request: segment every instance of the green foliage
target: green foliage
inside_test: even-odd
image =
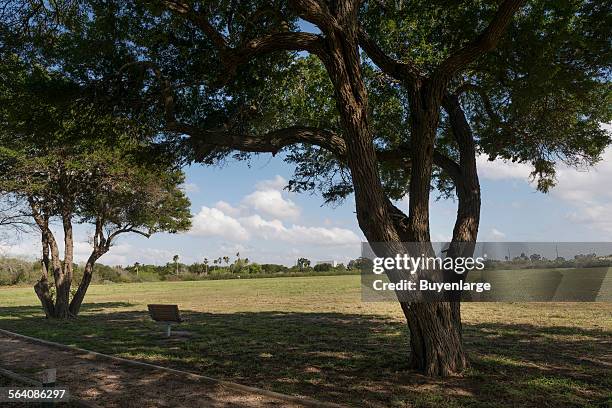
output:
[[[302,269],[295,267],[289,268],[283,265],[251,263],[238,267],[234,264],[226,266],[209,266],[205,269],[204,264],[198,262],[188,265],[178,263],[180,273],[176,275],[176,267],[174,263],[168,263],[164,265],[156,265],[138,264],[138,274],[135,266],[124,267],[119,265],[111,266],[98,263],[94,266],[94,272],[92,278],[92,284],[130,283],[141,282],[174,281],[191,281],[206,280],[262,278],[283,276],[288,277],[322,275],[337,275],[359,273],[358,269],[348,270],[341,264],[335,268],[328,264],[314,266],[314,271],[311,267]],[[34,285],[40,277],[40,262],[20,259],[0,257],[0,286],[25,285]],[[74,264],[74,281],[80,281],[83,274],[83,265]],[[53,276],[49,277],[53,282]]]
[[[32,66],[44,66],[47,72],[60,71],[94,95],[97,107],[104,106],[152,130],[186,160],[210,164],[223,163],[226,158],[248,159],[251,155],[202,144],[198,139],[163,130],[166,118],[158,98],[164,81],[175,90],[175,110],[182,121],[202,129],[219,129],[256,135],[290,125],[315,126],[341,133],[333,89],[323,64],[315,57],[293,52],[277,52],[240,66],[229,82],[218,83],[226,67],[216,61],[219,52],[195,24],[167,10],[162,3],[90,0],[83,2],[62,2],[62,7],[44,3],[40,12],[28,2],[7,11],[4,18],[5,49],[12,50]],[[531,163],[542,192],[554,185],[554,169],[560,162],[579,167],[595,163],[610,142],[609,135],[598,125],[612,121],[610,97],[611,29],[609,9],[605,3],[580,0],[564,1],[538,0],[529,2],[517,14],[499,45],[452,80],[451,93],[470,85],[483,92],[464,92],[461,102],[471,124],[479,152],[493,158]],[[423,74],[430,74],[443,59],[478,36],[490,21],[500,2],[489,0],[459,2],[418,0],[409,3],[363,2],[359,17],[360,24],[388,55],[399,60],[413,62]],[[206,10],[211,24],[226,35],[229,45],[235,46],[259,35],[298,30],[298,18],[286,2],[236,1],[193,2],[194,11]],[[363,74],[368,92],[374,143],[381,150],[410,145],[409,118],[410,108],[404,84],[389,80],[363,53]],[[288,187],[294,191],[321,190],[326,203],[342,199],[353,193],[352,181],[343,163],[324,149],[307,145],[295,145],[285,150],[285,158],[297,169]],[[407,194],[409,175],[406,163],[381,162],[380,171],[388,197],[398,199]],[[453,159],[458,153],[446,116],[442,113],[436,147]],[[447,175],[437,168],[432,186],[448,197],[454,188]],[[26,16],[34,30],[10,31],[8,22]],[[52,87],[71,93],[73,85],[59,77]],[[28,113],[44,119],[46,113]]]
[[[37,202],[48,216],[53,217],[67,209],[78,222],[95,224],[98,220],[108,229],[115,230],[127,227],[150,234],[160,231],[176,232],[187,229],[190,224],[189,202],[179,186],[184,182],[184,174],[176,167],[174,158],[157,153],[157,148],[146,128],[126,118],[117,117],[88,102],[84,90],[66,78],[38,67],[30,69],[15,57],[7,64],[1,66],[2,82],[0,86],[0,168],[0,191]]]
[[[38,279],[40,272],[40,266],[38,262],[35,262],[12,258],[0,257],[0,286],[15,285],[19,285],[34,282]]]
[[[321,272],[326,271],[332,269],[332,265],[328,263],[322,263],[314,266],[313,270],[316,272]]]
[[[561,162],[577,167],[589,166],[597,162],[603,149],[610,144],[610,135],[600,124],[612,122],[612,90],[610,82],[612,56],[609,45],[612,38],[609,11],[603,4],[577,1],[561,2],[542,1],[530,3],[529,13],[520,14],[499,47],[476,64],[469,80],[476,85],[488,96],[470,94],[465,104],[471,107],[470,116],[482,150],[492,159],[499,158],[532,163],[539,190],[546,191],[555,184],[555,164]]]
[[[310,268],[311,263],[310,260],[309,260],[305,258],[299,258],[296,262],[296,266],[301,270],[305,269]]]

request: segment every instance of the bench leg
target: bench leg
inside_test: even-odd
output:
[[[166,337],[170,337],[171,335],[171,324],[167,324],[166,327]]]

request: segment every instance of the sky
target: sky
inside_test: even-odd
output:
[[[178,234],[157,234],[148,239],[138,235],[121,237],[110,251],[99,260],[103,264],[128,266],[136,262],[151,264],[166,264],[177,253],[182,262],[189,263],[226,256],[235,257],[237,253],[255,262],[294,265],[298,258],[305,257],[314,262],[332,260],[346,263],[360,255],[360,243],[365,240],[357,224],[352,195],[340,207],[323,206],[323,200],[319,194],[290,193],[283,189],[293,172],[292,166],[283,162],[281,157],[265,154],[257,157],[249,163],[231,160],[222,167],[192,166],[186,169],[187,178],[184,189],[192,203],[193,225],[190,231]],[[539,242],[571,242],[612,241],[612,147],[604,152],[602,161],[592,168],[580,170],[559,166],[557,176],[558,185],[547,194],[539,193],[529,179],[530,167],[526,165],[499,161],[491,162],[481,156],[478,161],[482,192],[482,216],[478,241]],[[456,203],[451,200],[436,201],[433,194],[431,206],[431,235],[433,241],[446,241],[450,238],[456,213]],[[33,259],[39,257],[39,240],[36,234],[24,236],[0,247],[0,254],[24,257]],[[77,226],[76,231],[75,257],[77,262],[85,261],[91,250],[88,241],[92,231],[89,226]],[[401,209],[408,210],[405,200],[397,204]]]

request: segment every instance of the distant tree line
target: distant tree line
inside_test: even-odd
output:
[[[541,255],[536,253],[528,255],[522,252],[520,255],[510,259],[506,256],[504,260],[490,260],[486,262],[487,269],[536,269],[559,268],[580,268],[603,267],[609,267],[612,263],[612,254],[605,256],[598,256],[594,253],[586,254],[577,254],[570,258],[566,258],[559,256],[554,259],[549,259]]]
[[[298,265],[290,267],[278,264],[260,264],[239,258],[232,262],[210,264],[206,261],[187,264],[179,262],[174,260],[163,265],[151,265],[136,263],[130,266],[109,266],[97,263],[92,274],[92,284],[143,282],[156,281],[182,281],[255,278],[287,276],[303,276],[355,274],[359,273],[359,260],[350,261],[347,265],[339,264],[335,267],[329,264],[320,264],[313,267],[302,267]],[[0,262],[0,286],[15,285],[26,285],[35,283],[40,278],[40,261],[33,261],[15,258],[1,257]],[[73,264],[73,272],[76,280],[80,280],[84,273],[84,265]]]

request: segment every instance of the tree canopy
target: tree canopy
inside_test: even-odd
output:
[[[150,136],[146,137],[146,129],[125,118],[118,118],[88,102],[80,86],[59,73],[54,73],[37,66],[29,67],[14,57],[11,63],[3,64],[0,73],[3,79],[0,91],[0,191],[26,203],[29,209],[25,214],[32,216],[42,235],[43,276],[37,290],[47,314],[52,317],[64,317],[68,314],[76,315],[86,291],[96,260],[109,251],[112,244],[121,233],[136,233],[147,237],[158,231],[176,232],[188,229],[190,225],[189,201],[180,189],[184,176],[172,155],[160,153]],[[73,265],[73,223],[91,224],[94,229],[91,239],[92,252],[85,266],[85,275],[68,308]],[[61,223],[64,236],[64,258],[61,262],[56,238],[51,226],[56,219]],[[56,288],[55,303],[51,299],[46,276],[52,272]]]
[[[451,2],[445,0],[400,2],[345,0],[332,1],[294,0],[289,2],[164,0],[155,2],[90,0],[83,2],[17,2],[20,6],[5,8],[1,29],[5,32],[3,46],[31,65],[42,65],[47,73],[58,72],[85,91],[94,106],[148,130],[188,161],[212,165],[230,156],[245,160],[251,154],[281,152],[297,169],[288,187],[296,191],[321,189],[326,202],[353,196],[359,225],[368,241],[388,243],[387,252],[402,251],[401,242],[417,242],[430,252],[429,205],[432,187],[446,196],[457,194],[458,206],[452,244],[474,243],[477,237],[481,204],[476,155],[532,163],[539,190],[546,191],[554,185],[555,166],[561,162],[577,166],[595,164],[611,138],[599,125],[610,120],[610,16],[606,6],[593,1],[522,0]],[[465,367],[458,302],[413,303],[399,299],[410,329],[412,352],[410,365],[431,374],[447,375]],[[471,246],[452,245],[449,256],[464,256]],[[392,200],[409,196],[408,212],[401,211]],[[401,279],[401,274],[391,274],[391,280]]]
[[[146,116],[176,141],[174,134],[189,134],[189,138],[179,138],[188,159],[212,163],[239,149],[238,158],[248,158],[248,151],[262,152],[287,150],[287,160],[296,164],[296,173],[289,187],[298,191],[319,187],[328,201],[346,197],[353,189],[348,170],[331,147],[309,142],[317,128],[343,136],[330,79],[319,59],[290,51],[292,47],[317,55],[312,48],[318,36],[300,31],[307,16],[299,14],[299,7],[253,1],[228,4],[212,2],[194,3],[192,12],[181,9],[181,2],[94,2],[68,3],[46,13],[63,15],[63,31],[39,14],[15,13],[12,20],[32,29],[30,38],[47,65],[58,65],[74,79],[104,89],[108,98],[133,114],[158,113]],[[610,122],[610,32],[605,5],[583,1],[533,1],[519,12],[494,50],[472,62],[469,68],[453,79],[449,92],[458,94],[478,145],[476,149],[490,157],[532,163],[539,188],[545,191],[554,184],[554,164],[561,162],[577,165],[593,165],[610,138],[599,124]],[[481,32],[497,10],[495,1],[453,6],[444,1],[419,1],[397,7],[383,2],[364,2],[360,10],[362,62],[372,113],[373,136],[380,150],[393,150],[379,163],[388,194],[397,199],[406,194],[409,176],[404,160],[410,141],[409,115],[410,107],[405,86],[408,71],[430,76],[442,61]],[[455,161],[459,155],[450,135],[450,126],[442,114],[436,144],[439,151]],[[452,181],[438,165],[439,183],[434,184],[444,193],[452,192]],[[164,91],[173,95],[172,116],[158,96]],[[269,54],[262,36],[289,53]],[[228,142],[232,135],[243,138],[247,135],[259,143]],[[243,52],[250,46],[263,56],[253,61]],[[282,144],[272,133],[285,128]],[[290,38],[294,45],[276,44]]]

